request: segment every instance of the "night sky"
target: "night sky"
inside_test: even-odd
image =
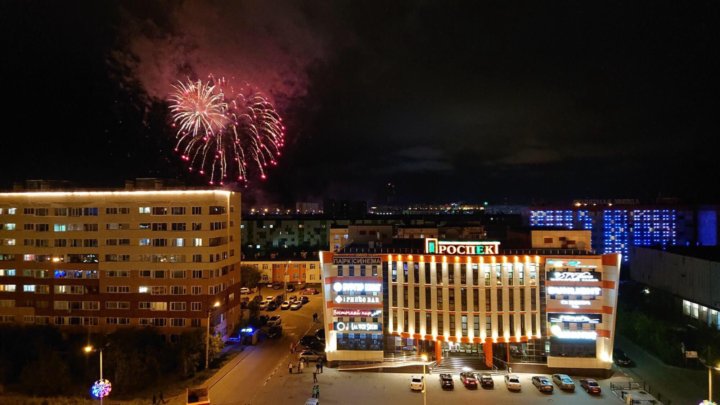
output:
[[[716,1],[642,2],[620,1],[585,2],[369,1],[125,1],[1,1],[2,81],[5,91],[0,184],[4,188],[24,179],[67,179],[91,186],[120,186],[123,180],[138,177],[177,177],[191,185],[204,185],[205,179],[189,173],[173,150],[175,141],[167,110],[170,87],[175,80],[221,75],[251,82],[272,98],[287,124],[287,142],[277,167],[270,169],[268,181],[253,179],[244,191],[254,200],[271,202],[318,201],[328,197],[383,201],[386,183],[394,183],[398,202],[488,201],[493,202],[562,202],[574,198],[613,198],[675,196],[691,201],[714,202],[720,197],[719,129],[720,5]]]

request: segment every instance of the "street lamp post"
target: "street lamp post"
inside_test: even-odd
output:
[[[207,370],[209,366],[209,350],[210,326],[211,316],[215,308],[219,308],[220,304],[217,300],[210,309],[208,308],[206,336],[205,355],[205,369]]]
[[[293,262],[291,261],[287,261],[285,268],[284,277],[284,282],[283,301],[286,301],[287,299],[287,287],[288,275],[289,265]]]
[[[97,349],[99,352],[99,381],[103,383],[103,347]],[[88,344],[88,345],[83,348],[84,352],[88,354],[96,350],[93,346]],[[100,395],[100,402],[102,405],[103,401],[104,395]]]
[[[423,404],[426,405],[426,365],[428,358],[427,354],[423,354],[422,353],[421,358],[423,362],[423,391],[422,389],[423,397]]]

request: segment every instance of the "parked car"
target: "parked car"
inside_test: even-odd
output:
[[[269,326],[278,326],[282,324],[282,320],[280,315],[274,315],[268,319],[267,324]]]
[[[309,303],[309,298],[306,296],[302,296],[300,299],[300,300],[302,303],[303,304]]]
[[[466,388],[475,389],[478,387],[478,383],[474,373],[470,372],[461,372],[460,375],[460,379]]]
[[[424,388],[424,381],[422,376],[412,376],[411,379],[410,385],[410,389],[414,391],[422,391]]]
[[[290,303],[289,301],[283,301],[280,307],[282,311],[283,310],[287,310],[289,309],[291,304]]]
[[[298,297],[296,296],[289,296],[288,299],[291,303],[297,301],[298,301]]]
[[[305,405],[319,405],[319,399],[317,398],[310,398],[306,400]]]
[[[316,330],[314,334],[314,335],[319,341],[324,342],[325,340],[325,329],[323,328],[319,328],[321,329]]]
[[[248,294],[250,293],[250,289],[246,287],[241,287],[240,292],[242,294]]]
[[[269,327],[267,333],[267,337],[272,339],[279,338],[282,336],[283,329],[281,325],[277,325],[279,326],[273,326]]]
[[[324,354],[322,353],[311,350],[305,350],[298,354],[298,359],[303,362],[307,361],[311,361],[316,362],[320,359],[324,359]]]
[[[568,375],[564,374],[552,374],[552,381],[562,390],[574,392],[575,390],[575,384],[573,380]]]
[[[294,292],[295,290],[295,286],[291,284],[288,284],[286,288],[286,291],[289,292]]]
[[[265,299],[265,301],[269,302],[274,301],[275,297],[273,296],[266,296]]]
[[[292,303],[290,307],[291,310],[297,310],[301,309],[303,305],[301,301],[296,301]]]
[[[270,302],[266,301],[264,301],[260,303],[258,307],[261,310],[267,310]]]
[[[277,309],[278,308],[278,304],[274,301],[272,301],[267,304],[267,310],[269,311],[273,311]]]
[[[531,380],[533,384],[539,391],[543,392],[552,393],[554,389],[553,386],[548,378],[544,376],[532,376]]]
[[[489,373],[483,373],[480,377],[479,379],[480,383],[483,388],[494,388],[494,381],[492,377]]]
[[[504,376],[504,378],[505,384],[508,390],[515,391],[520,391],[521,389],[521,385],[520,380],[518,376],[513,374],[508,374]]]
[[[319,291],[315,288],[305,288],[299,293],[302,295],[315,295],[319,293]]]
[[[307,335],[300,339],[299,343],[302,347],[311,349],[311,350],[323,352],[325,351],[325,343],[316,337],[311,335]]]
[[[626,367],[630,367],[634,366],[634,362],[620,349],[615,349],[613,352],[613,359],[615,363],[619,366]]]
[[[439,375],[440,383],[442,388],[445,389],[452,389],[454,388],[454,384],[453,379],[451,374],[444,373]]]
[[[278,290],[282,289],[282,283],[278,283],[280,282],[276,283],[273,283],[272,287],[273,289]]]
[[[579,380],[580,385],[587,393],[592,394],[598,395],[601,394],[601,388],[595,379],[584,378]]]

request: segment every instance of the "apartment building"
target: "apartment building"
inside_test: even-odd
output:
[[[139,326],[156,327],[169,336],[191,327],[206,327],[208,319],[217,333],[225,334],[230,331],[239,317],[240,247],[240,193],[221,190],[162,189],[158,190],[74,191],[29,191],[0,193],[0,322],[55,325],[65,328],[90,328],[94,331],[109,331],[120,327]]]

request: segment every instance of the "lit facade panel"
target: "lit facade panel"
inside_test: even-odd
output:
[[[328,346],[328,359],[332,361],[381,361],[382,355],[379,349],[371,356],[369,345],[355,350],[337,348],[338,336],[347,330],[336,330],[338,322],[365,322],[378,323],[373,332],[374,342],[382,336],[385,352],[414,351],[432,352],[437,360],[445,350],[459,349],[482,353],[487,364],[492,364],[494,354],[502,358],[513,349],[523,353],[529,346],[538,358],[555,367],[610,369],[620,259],[618,255],[589,255],[554,257],[535,255],[469,254],[465,255],[427,254],[427,245],[425,251],[412,254],[377,254],[321,252],[325,295],[324,313]],[[334,282],[363,282],[364,277],[375,277],[374,270],[369,270],[367,259],[377,268],[382,291],[375,294],[378,298],[340,299],[332,293]],[[380,315],[370,320],[366,317],[337,318],[342,314],[371,309]],[[358,272],[364,262],[367,269],[363,275]],[[336,312],[341,304],[343,312]]]
[[[158,190],[154,191],[63,192],[36,192],[0,193],[0,240],[13,239],[20,242],[0,246],[0,284],[16,285],[14,292],[0,291],[1,315],[14,317],[15,322],[50,324],[61,326],[97,326],[100,330],[126,326],[155,326],[170,334],[188,327],[199,327],[207,323],[207,310],[216,300],[221,303],[217,318],[218,331],[222,332],[237,315],[239,304],[239,285],[240,241],[236,235],[240,220],[240,194],[218,190]],[[7,309],[12,301],[12,310]]]
[[[582,206],[571,210],[537,209],[531,210],[530,226],[537,229],[546,228],[557,228],[590,230],[592,234],[592,245],[595,250],[604,254],[621,253],[625,263],[631,259],[631,246],[674,246],[694,243],[692,235],[684,235],[688,232],[692,233],[692,215],[688,212],[681,212],[672,208],[651,208],[595,207],[591,209]]]

